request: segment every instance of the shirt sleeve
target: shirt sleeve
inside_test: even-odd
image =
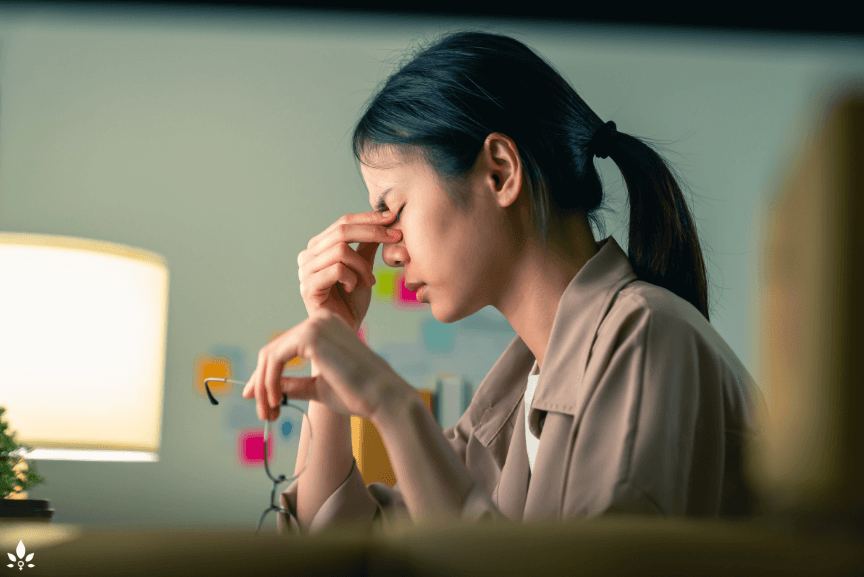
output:
[[[277,529],[279,534],[317,534],[334,525],[351,524],[362,530],[378,533],[390,533],[397,532],[414,525],[397,483],[392,487],[382,482],[365,483],[354,458],[350,473],[345,480],[322,505],[311,521],[308,531],[302,530],[297,520],[296,510],[298,479],[293,482],[280,495],[279,502],[282,509],[289,513],[277,512]],[[476,480],[463,508],[462,520],[468,522],[474,522],[499,518],[498,510],[491,498]],[[468,411],[457,424],[442,431],[445,437],[464,464],[466,457],[466,447],[470,429]]]
[[[457,424],[444,430],[444,435],[474,480],[474,484],[465,501],[461,515],[461,520],[466,523],[475,523],[483,521],[498,521],[506,519],[497,507],[485,487],[478,479],[481,473],[491,470],[489,466],[472,458],[468,448],[472,436],[471,411],[467,409],[457,423]],[[472,442],[478,443],[475,437]]]

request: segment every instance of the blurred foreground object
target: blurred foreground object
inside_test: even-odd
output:
[[[757,415],[764,434],[749,454],[748,472],[757,492],[781,514],[803,519],[833,519],[856,524],[864,520],[864,391],[861,372],[864,367],[864,302],[859,294],[864,282],[864,85],[860,79],[830,85],[809,113],[804,135],[795,135],[798,145],[780,173],[775,196],[768,205],[764,221],[766,236],[758,270],[763,294],[759,305],[760,343],[770,406],[768,413]]]
[[[849,536],[793,532],[773,526],[731,521],[612,516],[585,521],[463,524],[421,528],[399,536],[387,535],[372,536],[349,528],[308,536],[255,535],[245,531],[168,527],[147,529],[79,527],[72,525],[0,525],[0,551],[13,552],[20,539],[35,556],[38,574],[71,577],[145,577],[180,574],[186,577],[201,577],[249,575],[310,576],[385,576],[398,575],[464,577],[500,577],[508,575],[669,576],[741,577],[747,575],[842,577],[862,574],[864,567],[864,545]]]

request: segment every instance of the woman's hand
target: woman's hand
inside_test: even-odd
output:
[[[345,215],[324,231],[310,240],[307,248],[298,255],[300,291],[310,318],[323,310],[332,312],[342,318],[356,333],[369,308],[371,297],[371,288],[375,282],[372,269],[378,245],[383,242],[398,242],[401,238],[401,231],[394,229],[388,229],[386,225],[393,221],[393,213],[370,212]],[[349,246],[351,242],[359,242],[356,251]]]
[[[324,310],[285,332],[261,349],[257,367],[243,392],[243,398],[255,397],[259,419],[273,421],[279,416],[279,407],[284,392],[289,398],[320,402],[335,412],[372,418],[386,396],[390,400],[410,385],[398,376],[386,361],[369,349],[341,317]],[[320,374],[312,377],[282,377],[284,364],[295,357],[313,360]]]

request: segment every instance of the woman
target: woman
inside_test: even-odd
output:
[[[697,233],[681,190],[663,160],[648,145],[598,118],[565,80],[529,48],[509,37],[468,31],[450,35],[423,50],[391,77],[371,101],[355,130],[353,144],[374,212],[344,216],[310,242],[298,258],[301,291],[310,317],[263,348],[243,396],[256,398],[260,419],[276,419],[281,396],[310,400],[308,415],[315,433],[306,471],[281,496],[280,530],[315,532],[340,521],[384,528],[413,523],[450,520],[567,518],[616,512],[670,515],[728,515],[748,512],[751,504],[741,474],[741,443],[751,432],[750,396],[759,393],[740,361],[709,323],[706,273]],[[488,374],[459,423],[442,432],[416,391],[356,336],[370,303],[374,256],[380,243],[385,264],[404,268],[406,283],[442,322],[455,322],[490,304],[503,313],[518,334]],[[604,195],[592,158],[612,158],[625,177],[631,205],[628,255],[609,236],[596,243],[591,228]],[[369,417],[381,433],[399,483],[392,488],[381,483],[364,484],[351,452],[350,414]],[[281,378],[282,365],[295,356],[312,359],[312,378]],[[303,426],[296,470],[307,462],[308,428]]]

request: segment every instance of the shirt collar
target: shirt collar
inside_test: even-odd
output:
[[[637,279],[627,256],[612,236],[598,242],[599,251],[579,270],[561,296],[553,323],[545,358],[532,403],[532,409],[567,413],[575,416],[583,402],[581,391],[583,376],[598,327],[611,306],[615,296],[624,286]],[[497,361],[479,387],[471,404],[470,415],[478,439],[486,445],[498,434],[523,397],[527,378],[536,360],[518,334]]]

